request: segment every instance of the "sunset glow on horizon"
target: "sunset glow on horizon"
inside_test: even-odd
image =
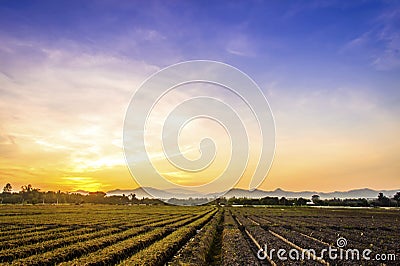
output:
[[[9,1],[0,3],[0,187],[10,182],[16,191],[23,185],[30,184],[43,190],[84,191],[105,191],[138,188],[126,165],[123,148],[123,128],[126,110],[135,91],[149,76],[170,65],[193,59],[206,59],[224,62],[242,70],[258,84],[269,102],[275,119],[276,135],[275,158],[268,176],[258,189],[271,190],[278,188],[295,191],[342,191],[359,188],[400,189],[400,120],[400,5],[395,2],[321,2],[315,1],[293,2],[222,2],[210,4],[199,2],[182,2],[68,1]],[[160,158],[161,145],[157,135],[148,138],[152,158],[169,179],[188,185],[211,179],[225,168],[228,151],[218,154],[215,168],[209,169],[206,176],[182,174]],[[182,134],[181,149],[190,158],[198,158],[200,136],[210,134],[221,140],[220,147],[227,147],[226,133],[214,122],[193,122]],[[193,87],[192,91],[178,91],[155,111],[161,114],[176,101],[206,90]],[[236,187],[247,188],[250,174],[246,173]],[[161,117],[154,115],[154,128],[160,127]],[[259,141],[255,133],[250,140]],[[254,161],[249,161],[250,169],[254,168]]]

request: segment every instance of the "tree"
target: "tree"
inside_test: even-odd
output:
[[[288,205],[288,201],[285,197],[281,197],[283,198],[279,199],[279,204],[282,205]]]
[[[399,206],[400,200],[400,192],[397,192],[393,197],[393,199],[397,202],[397,206]]]
[[[31,184],[29,184],[25,186],[21,186],[22,192],[30,192],[34,189],[33,188]]]
[[[297,201],[296,205],[300,206],[304,205],[308,204],[306,203],[310,201],[310,200],[299,197],[301,198],[297,199]]]
[[[128,197],[128,199],[132,202],[130,203],[134,203],[138,202],[137,197],[136,199],[136,194],[132,193],[130,193]]]
[[[314,204],[315,204],[319,203],[320,199],[320,196],[316,194],[314,195],[313,195],[311,199]]]
[[[43,201],[43,193],[41,193],[39,188],[35,188],[30,184],[26,185],[21,187],[22,190],[18,193],[21,195],[22,199],[22,203],[28,203],[35,204],[40,202]]]
[[[105,203],[106,200],[105,199],[106,193],[101,191],[96,191],[98,192],[89,192],[88,196],[86,196],[87,201],[91,203],[97,203],[95,204]]]
[[[381,201],[385,198],[384,194],[382,192],[378,194],[378,200]]]
[[[12,189],[12,187],[10,183],[8,183],[4,186],[3,191],[3,193],[11,193]]]
[[[384,194],[383,193],[379,193],[378,196],[378,202],[380,206],[390,206],[390,199],[388,197],[384,196]]]

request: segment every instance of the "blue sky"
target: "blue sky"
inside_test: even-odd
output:
[[[257,82],[269,100],[277,125],[277,146],[276,169],[271,170],[270,181],[266,181],[262,188],[270,189],[281,187],[295,190],[305,189],[306,176],[314,180],[326,174],[325,180],[306,188],[321,190],[336,190],[363,187],[387,188],[400,187],[398,174],[400,170],[393,158],[399,155],[397,134],[400,130],[398,119],[400,112],[400,8],[399,1],[231,1],[103,1],[0,1],[0,95],[1,143],[5,162],[0,172],[4,177],[15,175],[16,183],[24,183],[30,175],[36,178],[42,175],[39,168],[53,169],[50,173],[59,177],[42,183],[44,187],[54,187],[70,177],[76,181],[76,175],[102,188],[129,185],[129,180],[108,182],[104,177],[110,173],[127,174],[120,162],[120,135],[123,112],[133,91],[147,76],[168,65],[191,59],[207,59],[225,62],[243,70]],[[87,132],[82,125],[86,125],[99,135],[98,142],[105,144],[99,151],[89,139],[82,141]],[[71,167],[58,172],[65,160],[74,163],[86,161],[91,172]],[[82,154],[79,145],[92,149],[92,153]],[[75,130],[70,132],[61,130],[65,125]],[[110,138],[114,141],[112,149],[106,142]],[[27,162],[33,156],[43,160]],[[78,138],[73,132],[83,132]],[[89,160],[99,162],[92,165]],[[337,180],[344,181],[339,186]],[[104,103],[101,109],[98,102]]]
[[[259,82],[266,82],[274,78],[283,78],[288,86],[313,85],[321,86],[353,83],[375,86],[384,84],[388,93],[396,93],[397,74],[400,65],[399,52],[399,4],[395,2],[365,1],[346,2],[342,1],[253,1],[208,3],[204,1],[135,2],[99,1],[2,1],[1,14],[1,33],[4,38],[17,39],[38,46],[69,50],[73,49],[93,54],[102,53],[128,59],[140,60],[162,67],[180,61],[192,59],[211,59],[223,61],[234,65],[251,74]],[[40,51],[27,51],[30,47],[18,47],[29,56],[40,58]]]

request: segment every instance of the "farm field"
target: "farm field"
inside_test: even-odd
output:
[[[400,211],[396,209],[337,209],[302,207],[226,207],[206,206],[188,207],[166,206],[72,205],[36,205],[32,206],[10,205],[1,205],[0,210],[0,265],[196,265],[399,265],[400,233]],[[344,254],[350,249],[360,250],[360,260],[340,258],[340,251]],[[337,248],[339,258],[333,258],[321,250]],[[363,258],[361,254],[366,249],[372,250],[368,255],[370,260]],[[277,253],[279,249],[287,251],[282,260]],[[267,245],[267,252],[259,251]],[[338,242],[339,237],[346,243]]]

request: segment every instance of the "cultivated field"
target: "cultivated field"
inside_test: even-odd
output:
[[[228,207],[218,208],[214,206],[194,207],[87,205],[30,206],[2,205],[0,209],[0,265],[197,265],[353,265],[380,265],[381,261],[374,260],[376,255],[386,256],[385,265],[399,265],[400,233],[400,211],[379,209],[321,209],[304,207],[272,208]],[[371,250],[369,256],[372,260],[332,259],[326,254],[318,258],[322,249],[337,248],[339,257],[341,251],[344,255],[348,249],[359,249],[360,255],[366,248]],[[348,242],[339,250],[337,240],[343,236]],[[278,249],[287,250],[285,261],[277,256]],[[397,262],[387,258],[391,254],[397,254]],[[267,253],[259,251],[267,243]],[[287,256],[290,249],[298,252],[291,252],[294,258]],[[316,256],[311,252],[303,249],[314,249]],[[301,258],[302,253],[310,257]],[[301,254],[297,261],[296,254]],[[270,254],[271,249],[277,250]],[[257,252],[262,258],[257,258]]]

